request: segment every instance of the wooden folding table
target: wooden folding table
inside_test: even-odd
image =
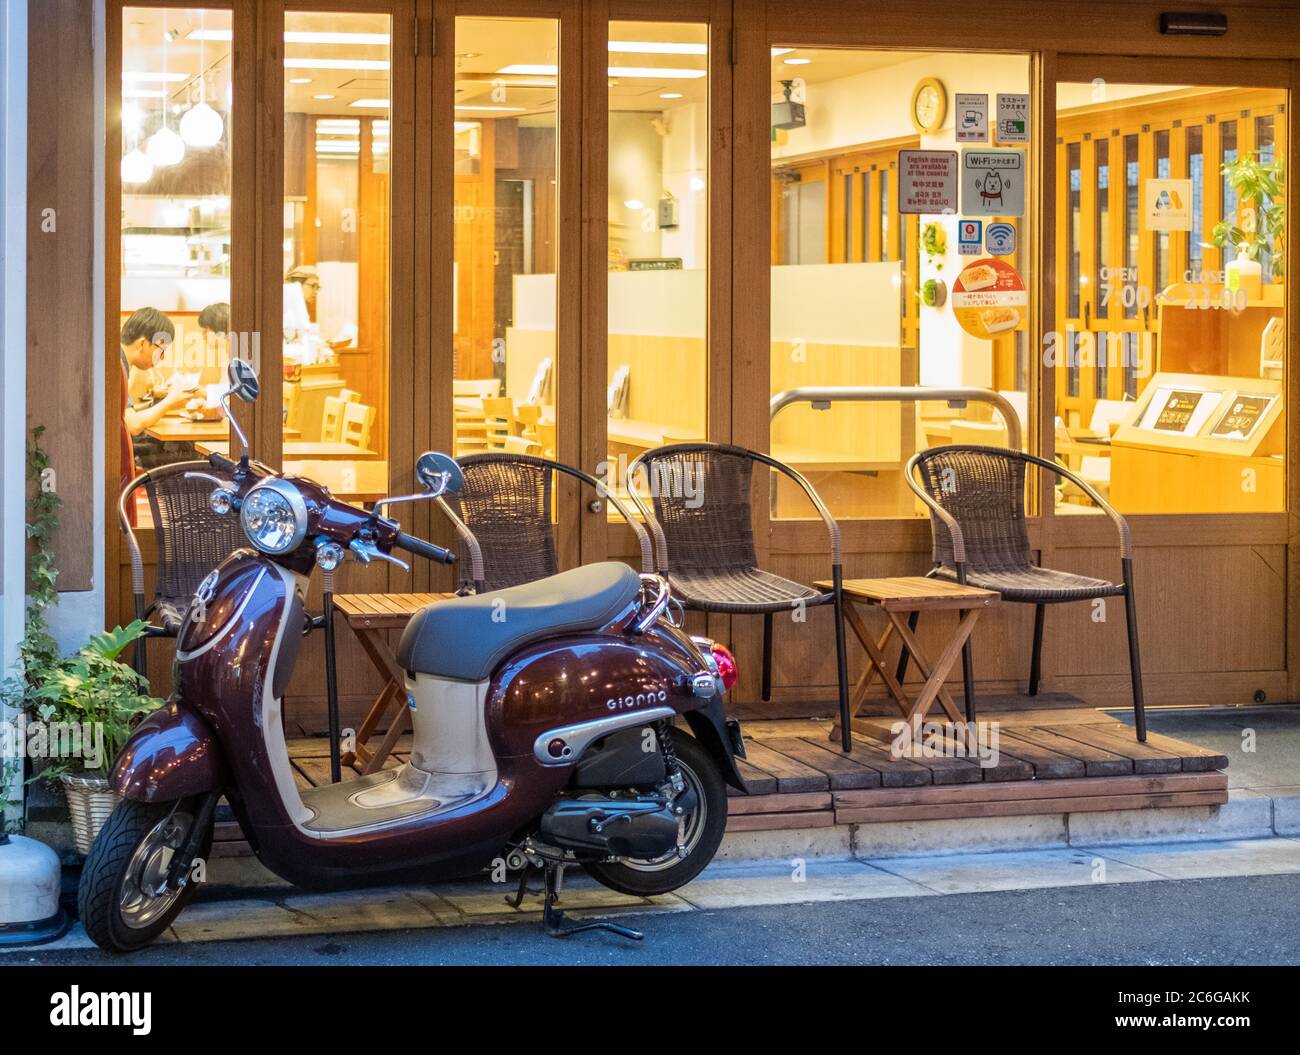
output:
[[[375,772],[382,767],[408,722],[404,688],[405,676],[387,642],[388,632],[402,629],[414,614],[427,605],[456,596],[450,593],[420,593],[416,594],[341,594],[334,597],[334,609],[341,614],[385,682],[355,734],[355,751],[344,753],[340,761],[345,765],[361,762],[364,774]],[[374,751],[366,745],[394,701],[396,705],[381,744]]]
[[[981,611],[998,602],[997,592],[935,578],[902,577],[896,578],[847,580],[843,583],[844,617],[867,653],[869,663],[853,689],[850,702],[852,716],[856,718],[875,676],[879,675],[907,722],[923,720],[936,699],[951,722],[965,720],[943,683],[970,636]],[[949,610],[960,612],[957,628],[932,663],[907,620],[912,613]],[[886,663],[885,650],[895,633],[912,656],[925,681],[916,699],[910,699]],[[877,640],[867,626],[859,608],[879,608],[888,619],[883,635]],[[830,580],[815,583],[818,588],[831,589]],[[838,722],[831,739],[839,735]]]

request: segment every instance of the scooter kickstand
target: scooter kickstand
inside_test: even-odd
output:
[[[584,923],[575,923],[568,921],[565,912],[553,907],[558,894],[559,882],[564,866],[547,863],[545,867],[545,889],[543,907],[543,928],[549,936],[560,938],[591,930],[605,930],[634,941],[644,940],[643,932],[605,921],[595,921]]]
[[[526,863],[520,872],[519,883],[515,896],[506,895],[504,899],[512,908],[519,908],[528,892],[528,882],[531,865]]]

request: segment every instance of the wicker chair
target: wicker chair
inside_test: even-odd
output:
[[[1046,605],[1116,596],[1124,597],[1137,739],[1146,740],[1146,727],[1132,571],[1132,547],[1128,522],[1081,477],[1060,465],[1016,450],[964,445],[948,445],[919,452],[909,460],[906,473],[907,482],[931,511],[934,567],[931,574],[999,592],[1004,601],[1035,604],[1034,640],[1029,677],[1029,696],[1038,694]],[[1122,581],[1115,582],[1037,566],[1033,561],[1028,538],[1024,505],[1026,470],[1031,465],[1060,476],[1078,487],[1113,521],[1119,535]],[[968,717],[973,717],[971,656],[968,642],[962,657],[968,697]]]
[[[158,637],[176,637],[199,583],[226,557],[245,543],[238,516],[216,514],[208,504],[214,485],[208,479],[186,479],[187,471],[228,479],[228,474],[213,468],[206,460],[166,464],[138,475],[121,494],[119,501],[119,520],[129,547],[132,569],[132,588],[136,618],[148,621],[156,618],[146,635]],[[143,560],[130,513],[141,488],[149,501],[156,543],[157,576],[153,599],[146,601]],[[147,673],[145,639],[141,638],[135,650],[134,666],[142,674]]]
[[[654,571],[653,551],[648,533],[626,506],[594,477],[563,463],[531,455],[489,452],[458,458],[466,483],[457,496],[437,500],[458,533],[458,567],[468,571],[468,577],[461,580],[461,591],[481,593],[534,581],[559,572],[552,517],[552,490],[555,473],[564,473],[593,488],[598,495],[593,504],[606,497],[630,525],[639,542],[643,572]]]
[[[630,494],[655,536],[659,570],[669,581],[674,597],[690,609],[706,612],[764,615],[761,698],[770,700],[773,616],[797,605],[834,605],[840,702],[842,713],[847,713],[848,686],[843,617],[840,528],[808,481],[798,472],[766,455],[736,446],[696,442],[663,446],[640,455],[627,469]],[[754,541],[751,505],[751,482],[755,463],[791,478],[805,493],[829,530],[833,589],[826,593],[758,568]],[[635,485],[642,466],[648,475],[654,510],[651,514]],[[693,482],[699,491],[681,485]]]

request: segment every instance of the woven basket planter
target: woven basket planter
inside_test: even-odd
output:
[[[121,799],[117,793],[111,790],[106,778],[64,775],[61,779],[67,798],[77,852],[84,855],[89,853],[97,835]]]

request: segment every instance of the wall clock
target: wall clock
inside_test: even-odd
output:
[[[946,115],[947,99],[946,91],[942,82],[935,78],[925,78],[918,82],[913,92],[911,103],[911,121],[918,132],[932,134],[941,127]]]

